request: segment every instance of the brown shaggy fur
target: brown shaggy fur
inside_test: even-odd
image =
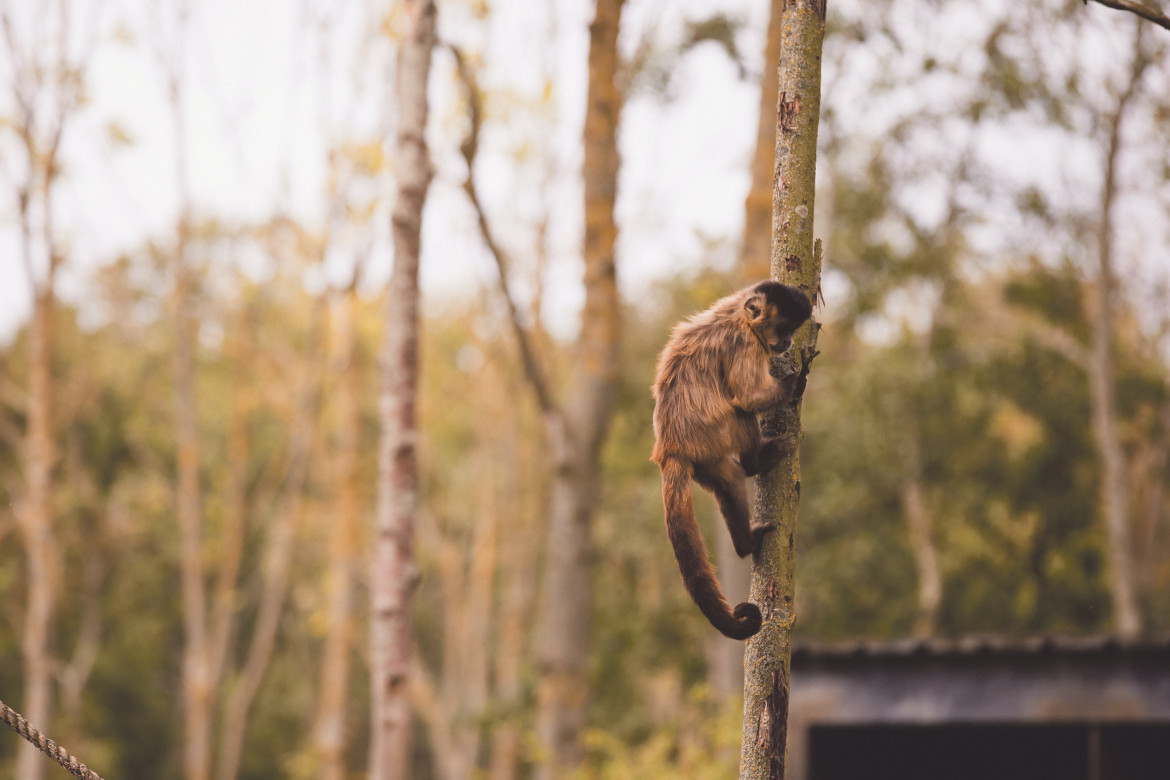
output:
[[[676,327],[659,358],[653,391],[656,403],[654,414],[655,445],[651,456],[662,471],[666,526],[686,588],[706,618],[727,637],[744,640],[758,631],[762,623],[758,607],[744,602],[732,609],[722,593],[694,515],[690,483],[692,478],[715,496],[738,554],[742,557],[754,552],[772,525],[751,526],[745,478],[771,469],[792,447],[791,439],[762,437],[756,414],[789,398],[792,386],[769,375],[769,356],[789,349],[792,333],[812,315],[808,297],[797,288],[767,280],[722,299]]]

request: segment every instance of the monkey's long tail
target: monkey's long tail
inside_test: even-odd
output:
[[[666,456],[661,464],[666,527],[685,586],[694,601],[715,628],[728,637],[741,640],[750,637],[759,631],[762,622],[760,610],[751,603],[741,603],[732,609],[722,592],[695,517],[691,486],[691,469],[689,464]]]

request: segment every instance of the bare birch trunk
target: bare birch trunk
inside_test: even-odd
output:
[[[799,450],[795,452],[770,473],[757,479],[757,520],[775,522],[778,530],[768,535],[753,561],[751,598],[764,615],[763,629],[746,643],[745,658],[744,718],[739,776],[745,780],[779,779],[785,776],[791,642],[794,613],[796,524],[800,492]],[[825,26],[825,0],[789,0],[783,12],[779,67],[775,156],[774,160],[771,265],[771,277],[802,288],[815,304],[820,294],[820,253],[813,240],[816,147],[819,118],[821,53]],[[768,431],[784,430],[802,437],[799,397],[765,421]],[[801,364],[786,370],[801,371],[815,348],[817,325],[812,321],[796,334],[792,352]]]
[[[583,169],[585,218],[584,258],[586,298],[577,350],[578,372],[563,416],[545,414],[555,471],[550,506],[548,548],[541,610],[539,660],[541,672],[537,693],[537,733],[543,753],[537,777],[553,778],[581,763],[581,737],[587,718],[589,694],[585,676],[590,640],[591,581],[589,567],[591,523],[596,504],[600,448],[611,416],[618,375],[618,342],[620,315],[614,254],[617,230],[614,214],[619,158],[615,139],[622,99],[615,81],[618,67],[617,41],[623,0],[598,0],[591,32]]]
[[[1101,460],[1101,506],[1107,534],[1107,556],[1116,632],[1123,638],[1133,638],[1142,632],[1142,622],[1135,593],[1133,557],[1129,520],[1129,494],[1125,472],[1125,457],[1120,444],[1115,398],[1115,381],[1112,353],[1115,283],[1113,264],[1114,214],[1117,185],[1117,158],[1121,145],[1121,131],[1126,107],[1136,90],[1147,61],[1141,50],[1142,22],[1136,21],[1134,60],[1130,81],[1119,98],[1115,113],[1110,117],[1101,205],[1101,219],[1098,237],[1097,325],[1093,330],[1092,351],[1089,362],[1089,382],[1092,410],[1092,427]]]
[[[427,116],[427,88],[432,50],[436,39],[436,9],[433,0],[406,0],[406,11],[409,28],[398,54],[397,104],[400,112],[397,143],[398,167],[398,195],[392,214],[395,257],[387,302],[385,339],[381,359],[382,385],[379,402],[382,431],[378,462],[378,493],[372,578],[371,655],[372,698],[370,780],[404,780],[409,777],[412,722],[409,685],[411,650],[410,596],[417,576],[413,555],[413,531],[417,508],[416,419],[415,402],[418,354],[418,270],[422,213],[432,172],[425,139]]]

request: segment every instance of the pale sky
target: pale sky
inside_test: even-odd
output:
[[[239,224],[286,212],[313,226],[325,223],[326,149],[331,145],[370,142],[392,131],[393,46],[372,27],[394,4],[364,0],[201,0],[192,3],[185,35],[178,35],[172,2],[104,0],[88,76],[88,102],[69,127],[63,150],[65,166],[56,202],[59,238],[75,267],[61,279],[61,295],[71,302],[84,299],[83,272],[151,239],[169,242],[177,210],[174,119],[166,91],[168,69],[185,50],[183,103],[192,194],[197,215]],[[750,78],[741,78],[736,66],[713,43],[699,46],[682,59],[670,80],[670,101],[645,92],[632,94],[624,110],[620,135],[619,278],[628,297],[675,269],[699,268],[713,245],[729,260],[741,228],[756,121],[757,84],[768,5],[764,0],[662,2],[629,0],[624,15],[621,43],[627,57],[643,44],[668,50],[682,39],[686,19],[699,19],[717,7],[747,24],[738,40]],[[580,304],[580,143],[591,1],[495,0],[485,23],[474,0],[440,0],[441,37],[481,55],[481,85],[492,95],[478,173],[485,204],[524,281],[533,251],[534,223],[547,212],[550,264],[543,279],[552,328],[571,336]],[[977,43],[987,28],[1019,6],[1006,0],[936,5],[896,2],[878,9],[859,0],[838,0],[833,10],[864,25],[867,13],[887,12],[908,29],[899,58],[883,38],[829,40],[826,51],[826,101],[836,108],[836,135],[876,143],[893,123],[924,108],[943,111],[977,88],[984,55]],[[424,218],[423,291],[435,303],[473,294],[495,276],[461,189],[464,171],[458,152],[462,109],[448,52],[438,51],[434,60],[430,140],[437,170]],[[916,142],[913,154],[946,161],[967,144],[1006,187],[1037,186],[1069,198],[1095,199],[1100,173],[1091,140],[1024,126],[991,125],[975,130],[958,118],[937,135]],[[12,164],[0,167],[0,338],[5,341],[28,311],[28,290],[18,256]],[[353,197],[380,197],[382,206],[370,228],[342,234],[317,285],[344,278],[355,252],[371,246],[371,284],[385,278],[390,262],[387,206],[393,195],[392,176],[382,176]],[[1166,186],[1161,198],[1136,198],[1126,210],[1134,248],[1124,260],[1157,276],[1167,257]],[[1096,39],[1070,55],[1100,65],[1102,84],[1124,64],[1131,27],[1126,16],[1090,5],[1102,27]],[[926,169],[904,195],[925,223],[935,218],[949,168]],[[1009,202],[987,213],[986,253],[1012,247],[1020,225]],[[918,74],[924,55],[954,62],[958,74],[924,82]],[[24,0],[5,0],[27,45],[37,22]],[[865,94],[879,78],[907,80],[877,110]],[[11,59],[0,51],[0,111],[11,112]],[[1164,67],[1151,77],[1152,87],[1170,95]],[[0,143],[0,155],[13,160],[11,134]],[[1137,181],[1150,162],[1133,160],[1131,176]],[[115,126],[129,138],[129,145],[111,140]],[[1134,133],[1154,132],[1135,119]],[[76,2],[80,19],[92,3]]]

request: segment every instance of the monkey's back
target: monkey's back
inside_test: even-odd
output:
[[[742,446],[740,411],[734,407],[726,378],[735,360],[758,360],[759,348],[746,325],[741,323],[744,294],[740,292],[722,299],[703,312],[676,326],[658,359],[653,393],[655,398],[654,429],[656,440],[651,459],[660,464],[665,456],[676,456],[692,462],[710,460],[729,454],[737,454]]]

